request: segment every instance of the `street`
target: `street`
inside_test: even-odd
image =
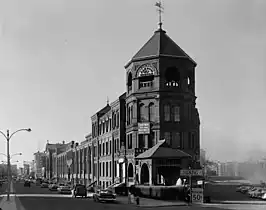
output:
[[[76,209],[80,210],[94,209],[112,209],[116,210],[123,209],[131,210],[136,209],[147,209],[147,207],[137,206],[134,204],[130,204],[130,205],[125,202],[120,202],[122,199],[117,198],[118,202],[114,203],[101,203],[95,202],[90,198],[72,198],[71,195],[61,195],[56,192],[51,192],[46,188],[42,188],[33,184],[29,187],[24,187],[23,183],[16,182],[18,183],[13,183],[13,186],[11,190],[12,196],[16,196],[14,198],[16,205],[15,205],[17,210],[37,210],[35,209],[42,210],[71,210]],[[180,210],[193,209],[191,210],[202,209],[217,210],[222,209],[215,206],[170,206],[166,207],[155,207],[158,209],[163,210],[165,209],[170,210],[178,208]],[[1,202],[0,207],[4,206]]]

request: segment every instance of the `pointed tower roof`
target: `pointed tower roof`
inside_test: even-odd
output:
[[[127,67],[131,62],[136,61],[150,59],[158,57],[166,57],[181,58],[190,60],[195,66],[197,65],[195,61],[191,58],[167,35],[165,31],[160,28],[156,32],[155,30],[154,34],[139,51],[135,54],[131,60],[126,66]]]

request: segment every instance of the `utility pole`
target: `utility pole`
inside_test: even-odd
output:
[[[8,180],[8,184],[7,197],[7,201],[11,200],[10,199],[10,187],[11,183],[9,182],[11,182],[10,173],[10,161],[9,146],[10,137],[9,134],[9,130],[7,130],[7,137],[6,135],[7,139],[6,137],[7,143],[7,168]]]

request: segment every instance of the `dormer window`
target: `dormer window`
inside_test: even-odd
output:
[[[139,84],[139,88],[150,87],[154,86],[153,85],[154,76],[154,72],[153,68],[149,65],[144,65],[141,67],[140,68],[138,72]]]
[[[166,69],[165,76],[165,85],[168,87],[179,87],[180,85],[180,74],[179,70],[175,67],[170,67]]]

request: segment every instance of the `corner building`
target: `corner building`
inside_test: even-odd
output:
[[[195,68],[197,64],[160,28],[154,34],[148,41],[136,54],[125,67],[126,71],[126,93],[120,96],[116,102],[109,104],[92,117],[92,135],[95,147],[98,147],[96,157],[94,160],[95,167],[94,168],[97,172],[95,177],[100,184],[113,182],[117,179],[124,182],[126,177],[129,184],[136,182],[142,184],[174,184],[180,176],[180,170],[185,168],[194,167],[199,167],[200,142],[199,137],[199,129],[200,123],[198,111],[196,107],[195,84]],[[119,107],[116,111],[115,104],[119,104]],[[125,161],[117,161],[121,159]]]

